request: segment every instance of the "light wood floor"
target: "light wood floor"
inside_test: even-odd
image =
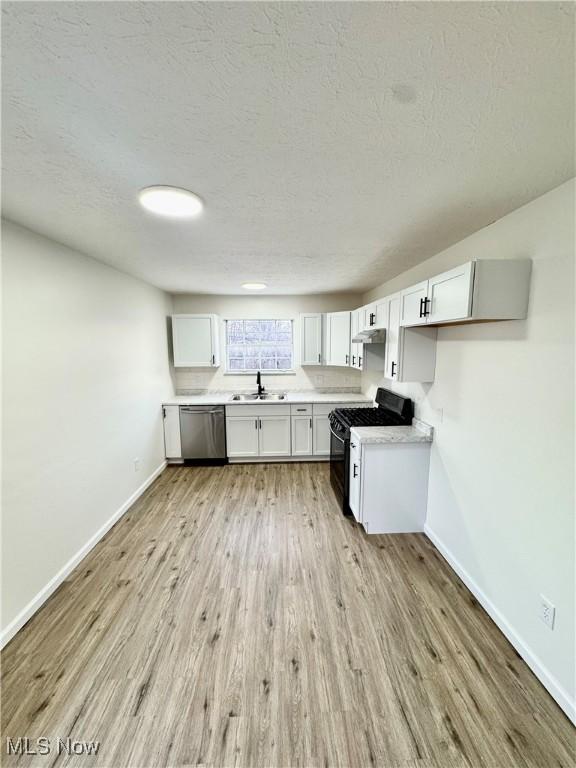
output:
[[[3,754],[6,737],[43,736],[101,741],[97,757],[5,757],[3,765],[143,767],[154,766],[232,766],[278,768],[297,766],[448,768],[463,766],[568,768],[574,764],[574,728],[424,535],[369,536],[340,514],[329,485],[327,464],[236,465],[223,468],[168,468],[3,652]]]

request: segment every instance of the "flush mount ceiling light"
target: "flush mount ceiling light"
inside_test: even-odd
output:
[[[260,282],[247,282],[242,284],[242,287],[247,290],[262,290],[266,288],[268,286],[264,283]]]
[[[143,189],[139,192],[139,203],[147,210],[162,216],[174,218],[190,218],[198,216],[203,208],[203,201],[195,194],[182,188],[167,186],[151,186]]]

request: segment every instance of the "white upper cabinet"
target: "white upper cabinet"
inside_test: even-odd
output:
[[[401,291],[401,327],[489,320],[524,319],[527,314],[531,265],[529,259],[507,260],[488,259],[469,262]]]
[[[350,347],[351,313],[347,311],[345,312],[335,312],[326,314],[326,364],[336,366],[348,366],[350,361]]]
[[[220,365],[219,354],[219,319],[217,315],[208,314],[202,315],[181,314],[172,316],[172,330],[174,367],[216,367]]]
[[[453,321],[465,319],[471,316],[472,293],[474,269],[473,261],[429,279],[423,314],[428,323]]]
[[[387,330],[385,346],[385,377],[391,379],[397,379],[398,374],[399,352],[400,311],[401,302],[400,293],[387,297]]]
[[[420,325],[426,322],[424,311],[424,303],[426,299],[428,291],[428,281],[424,281],[402,291],[401,294],[401,309],[400,324],[403,326]]]
[[[435,373],[436,345],[437,328],[419,327],[410,328],[401,326],[401,294],[397,293],[387,298],[388,316],[385,349],[385,377],[398,382],[433,382]]]
[[[387,325],[387,317],[388,309],[387,298],[380,299],[372,303],[361,308],[361,319],[360,330],[386,329]]]
[[[300,315],[300,346],[301,366],[323,365],[322,343],[323,315],[320,313],[306,313]]]
[[[363,343],[351,341],[350,358],[350,367],[360,370],[362,370],[363,354]],[[361,329],[361,325],[364,312],[363,307],[352,312],[351,313],[351,340],[358,334]]]

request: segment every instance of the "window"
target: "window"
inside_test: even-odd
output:
[[[226,320],[226,350],[227,368],[228,372],[287,371],[293,370],[293,325],[292,320]]]

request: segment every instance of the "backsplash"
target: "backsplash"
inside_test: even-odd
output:
[[[262,382],[267,390],[297,391],[314,389],[324,391],[360,391],[361,375],[359,371],[343,368],[308,367],[297,368],[293,374],[262,374]],[[226,374],[223,369],[178,368],[174,370],[175,394],[187,394],[204,391],[252,391],[256,385],[256,376]]]

